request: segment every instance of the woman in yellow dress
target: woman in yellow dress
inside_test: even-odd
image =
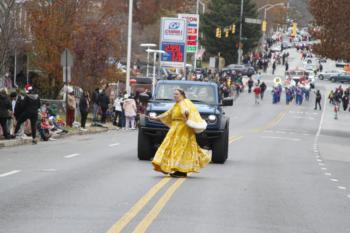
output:
[[[207,125],[205,121],[201,117],[198,111],[192,102],[186,98],[184,91],[180,89],[176,89],[174,93],[175,105],[168,111],[156,117],[153,117],[152,120],[159,120],[170,128],[164,140],[158,149],[152,163],[154,167],[154,170],[161,172],[165,174],[169,174],[173,177],[186,177],[189,172],[197,172],[211,161],[211,155],[206,151],[200,148],[197,143],[195,134],[204,131]]]

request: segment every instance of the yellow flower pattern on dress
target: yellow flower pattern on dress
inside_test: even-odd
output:
[[[194,106],[190,100],[186,99],[180,102],[175,104],[172,108],[160,116],[161,121],[170,128],[164,140],[158,149],[152,163],[156,171],[168,173],[178,171],[186,173],[193,172],[199,172],[200,169],[204,167],[211,161],[211,157],[208,151],[201,149],[197,143],[195,132],[193,129],[186,125],[186,119],[184,114],[186,110],[189,112],[189,119],[197,120],[194,118],[199,116],[198,110]]]

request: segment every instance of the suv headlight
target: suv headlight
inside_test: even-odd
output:
[[[216,115],[209,115],[207,119],[209,123],[215,123],[217,119]]]
[[[153,112],[150,112],[149,115],[150,118],[154,118],[157,117],[157,113]]]

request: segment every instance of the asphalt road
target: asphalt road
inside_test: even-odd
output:
[[[137,131],[120,131],[96,135],[72,137],[56,141],[0,150],[0,233],[94,233],[133,232],[170,233],[182,232],[205,233],[350,233],[350,175],[348,138],[337,135],[322,135],[322,125],[327,123],[331,110],[313,111],[313,98],[302,106],[291,105],[286,107],[283,97],[281,104],[272,105],[271,94],[267,92],[266,99],[259,105],[254,105],[254,96],[244,93],[239,98],[233,107],[225,108],[226,114],[231,118],[229,160],[223,165],[211,164],[198,174],[194,174],[186,179],[171,179],[154,172],[150,163],[138,161],[136,157]],[[324,92],[333,87],[325,81],[317,85]],[[329,148],[344,148],[335,156]],[[273,76],[267,75],[263,77],[270,84]],[[297,65],[298,59],[293,59],[292,64]]]

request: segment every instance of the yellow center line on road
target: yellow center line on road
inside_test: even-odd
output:
[[[134,206],[107,231],[107,233],[120,233],[137,215],[149,202],[171,179],[170,177],[165,177],[158,183],[151,188]],[[186,179],[179,179],[169,187],[151,210],[136,227],[132,233],[144,233],[149,227],[169,201],[177,189],[184,183]],[[266,126],[256,130],[256,132],[260,132],[274,127],[281,122],[288,112],[289,106],[286,110],[280,113],[269,123]],[[231,136],[229,139],[229,144],[236,142],[244,138],[244,136]]]
[[[237,141],[242,139],[244,137],[242,136],[237,136],[235,137],[231,137],[229,143],[230,144],[231,144]]]
[[[134,206],[108,230],[107,233],[120,233],[124,228],[148,203],[171,179],[170,177],[164,177],[164,178],[151,188]]]
[[[285,117],[289,111],[291,107],[291,105],[285,109],[285,110],[281,112],[270,122],[264,126],[260,128],[255,129],[254,132],[259,133],[260,133],[266,130],[271,129],[277,126]]]
[[[162,210],[175,192],[183,183],[186,179],[182,178],[180,178],[173,184],[172,184],[155,205],[152,209],[145,217],[136,227],[133,232],[134,233],[144,233],[152,223],[157,217]]]

